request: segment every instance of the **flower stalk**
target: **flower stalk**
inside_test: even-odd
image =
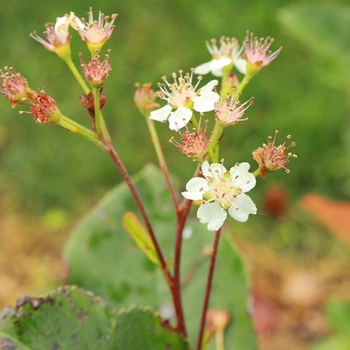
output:
[[[214,273],[215,266],[217,255],[218,248],[221,232],[220,228],[215,234],[213,245],[212,255],[211,256],[209,269],[207,282],[205,290],[205,295],[202,309],[200,325],[198,335],[197,345],[196,350],[202,350],[202,345],[205,325],[208,308]]]

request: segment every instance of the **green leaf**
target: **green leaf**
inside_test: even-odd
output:
[[[185,340],[178,336],[178,334],[162,325],[160,318],[155,316],[154,313],[147,309],[143,310],[133,307],[129,308],[129,309],[118,314],[117,333],[117,341],[118,349],[139,350],[139,349],[160,350],[188,350],[189,346]]]
[[[135,214],[131,212],[128,212],[123,215],[122,219],[123,219],[124,226],[127,231],[138,246],[147,256],[152,262],[159,266],[160,262],[154,245],[151,239],[149,234],[143,225]]]
[[[104,349],[117,350],[132,349],[159,350],[163,349],[188,350],[188,344],[173,330],[161,324],[161,319],[150,310],[142,310],[135,307],[126,310],[122,310],[118,313],[104,302],[101,298],[75,287],[63,287],[45,297],[26,297],[18,302],[16,308],[4,310],[0,316],[0,341],[1,349],[5,350],[16,349],[20,350],[64,349],[87,350]]]
[[[172,302],[171,294],[161,272],[140,250],[134,243],[121,224],[124,213],[137,211],[127,187],[124,183],[117,186],[104,197],[97,205],[81,222],[71,237],[65,249],[64,255],[69,267],[69,282],[95,292],[117,308],[126,308],[130,305],[151,306],[154,310],[158,310]],[[248,296],[248,288],[243,261],[232,245],[229,233],[224,233],[220,243],[210,307],[227,309],[233,318],[225,333],[227,349],[257,349],[252,322],[246,311]],[[192,215],[185,228],[186,236],[183,241],[181,264],[181,275],[186,276],[189,271],[193,271],[190,281],[183,287],[182,294],[185,316],[190,342],[193,347],[196,343],[209,265],[209,260],[203,252],[213,244],[214,234],[206,230],[206,226],[199,224],[197,219]],[[160,169],[148,164],[140,173],[132,178],[144,202],[158,240],[166,259],[173,259],[173,254],[175,239],[176,218],[169,192]]]

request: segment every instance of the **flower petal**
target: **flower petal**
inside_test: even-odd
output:
[[[192,111],[188,108],[181,106],[179,106],[175,111],[170,114],[169,119],[169,128],[172,130],[176,130],[176,131],[187,125],[192,116]]]
[[[200,65],[195,68],[194,73],[199,75],[203,75],[208,74],[211,70],[211,63],[212,61],[208,62],[207,62]]]
[[[234,64],[236,68],[239,72],[243,74],[247,74],[247,61],[245,59],[239,58],[241,59],[236,59],[234,62]]]
[[[207,224],[207,229],[210,231],[215,231],[219,230],[222,226],[227,216],[227,212],[222,208],[218,202],[210,203],[206,202],[200,206],[197,212],[197,217],[201,223],[206,224]]]
[[[227,171],[225,167],[221,164],[217,163],[214,163],[209,166],[209,164],[207,161],[203,162],[203,163],[201,168],[203,176],[207,177],[211,177],[211,178],[215,177],[215,174],[221,175],[225,173]]]
[[[214,80],[216,79],[212,80],[205,85],[201,88],[200,89],[199,94],[202,95],[204,93],[209,92],[213,92],[211,91],[215,88],[214,87],[218,85],[218,80]]]
[[[217,77],[221,77],[223,75],[221,67],[220,69],[211,69],[211,73],[215,76]]]
[[[226,66],[227,66],[232,63],[232,59],[228,57],[222,57],[219,59],[213,59],[211,62],[211,64],[210,69],[213,74],[213,71],[218,70],[223,71],[221,70]],[[220,77],[221,75],[222,77],[222,72],[221,73]]]
[[[240,188],[243,192],[247,192],[254,188],[256,184],[256,180],[255,176],[251,173],[248,172],[249,168],[250,168],[250,164],[246,162],[243,162],[236,165],[230,169],[230,172],[233,180],[232,183],[236,186]]]
[[[193,104],[193,109],[197,111],[198,112],[202,113],[214,110],[215,108],[215,104],[219,99],[220,97],[218,93],[212,91],[208,91],[208,92],[201,93],[200,95],[193,98],[194,106]]]
[[[233,204],[228,210],[229,215],[234,219],[240,222],[245,222],[248,220],[249,214],[255,214],[257,213],[257,209],[254,203],[249,196],[248,196],[243,193],[236,197],[233,203]]]
[[[151,112],[149,118],[160,122],[165,122],[169,116],[171,112],[172,108],[169,104],[166,105],[158,109]]]
[[[187,191],[182,192],[183,197],[187,199],[194,200],[202,200],[204,191],[208,190],[209,188],[207,181],[203,178],[195,177],[188,181],[186,185],[186,189]]]

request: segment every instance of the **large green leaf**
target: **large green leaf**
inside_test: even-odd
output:
[[[132,304],[151,307],[158,310],[172,302],[168,288],[158,267],[148,260],[147,256],[140,250],[124,229],[121,218],[125,212],[137,211],[125,184],[120,184],[108,194],[82,221],[71,237],[65,249],[65,256],[69,269],[69,282],[93,291],[118,308],[127,307]],[[232,238],[229,233],[224,233],[220,243],[210,308],[224,308],[232,314],[232,320],[226,332],[226,340],[228,349],[257,349],[252,322],[246,311],[248,292],[246,277],[242,260],[232,244]],[[148,165],[134,178],[135,184],[144,202],[162,249],[170,263],[173,256],[176,223],[170,196],[161,172],[154,166]],[[208,257],[197,266],[191,280],[184,287],[182,292],[186,321],[191,344],[195,345],[199,325],[209,261]],[[206,230],[206,226],[198,223],[197,219],[189,220],[185,229],[186,237],[183,243],[181,271],[183,276],[195,266],[205,248],[212,245],[214,234]]]
[[[0,349],[5,350],[16,349],[20,350],[65,349],[86,350],[91,349],[122,350],[126,349],[135,350],[141,349],[154,350],[163,350],[167,349],[180,350],[188,349],[187,343],[171,329],[163,326],[159,317],[155,315],[152,311],[133,307],[128,310],[117,311],[109,306],[99,297],[94,296],[91,292],[87,292],[74,287],[62,287],[58,291],[43,297],[26,297],[18,302],[16,308],[4,310],[0,316]]]

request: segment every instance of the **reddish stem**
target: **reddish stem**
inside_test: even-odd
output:
[[[181,289],[180,270],[180,265],[182,246],[182,237],[185,224],[192,204],[192,200],[185,200],[176,208],[178,220],[177,226],[175,247],[174,258],[174,275],[173,280],[174,284],[173,286],[174,290],[173,291],[174,295],[175,307],[177,316],[179,332],[185,336],[186,334],[185,322],[182,307]],[[194,176],[197,176],[199,171],[199,167],[197,167]]]
[[[182,306],[181,290],[180,275],[180,262],[182,246],[182,236],[184,227],[189,211],[191,207],[192,201],[186,200],[185,204],[178,218],[178,223],[177,227],[175,247],[174,260],[174,266],[173,289],[175,305],[178,323],[178,327],[179,333],[184,335],[186,337],[187,335],[184,318]]]
[[[216,259],[221,229],[220,228],[217,232],[216,230],[213,246],[212,256],[211,257],[208,278],[206,288],[205,296],[203,306],[200,326],[199,333],[198,337],[197,350],[201,350],[202,348],[202,344],[205,324],[207,311],[208,310],[209,300],[212,284],[213,278]]]
[[[160,261],[162,271],[168,283],[171,288],[172,282],[172,278],[169,272],[163,255],[161,251],[160,247],[156,238],[151,224],[148,216],[146,212],[143,204],[135,186],[134,185],[128,172],[116,151],[110,143],[108,146],[108,153],[117,167],[120,173],[124,179],[138,208],[147,228],[148,231],[157,253],[157,255]]]

